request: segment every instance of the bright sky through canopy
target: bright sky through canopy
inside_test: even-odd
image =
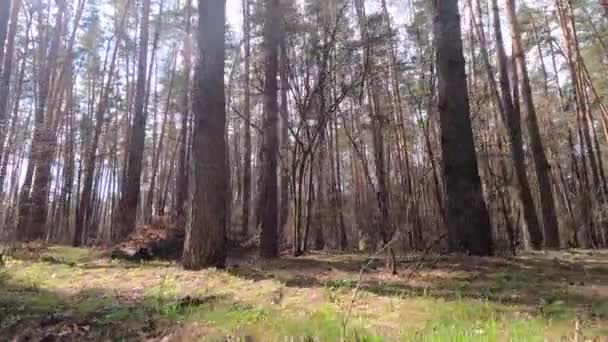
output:
[[[241,24],[242,13],[241,0],[226,0],[226,12],[227,20],[230,25],[231,29],[235,31],[240,32],[242,23]]]

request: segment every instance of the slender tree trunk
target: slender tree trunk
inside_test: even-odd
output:
[[[8,101],[9,99],[12,69],[16,32],[18,28],[17,24],[22,0],[14,0],[10,15],[11,19],[8,35],[6,42],[6,57],[2,61],[2,55],[4,51],[4,44],[6,33],[6,22],[8,19],[8,13],[10,6],[10,0],[0,0],[0,62],[3,61],[0,74],[0,157],[4,152],[4,142],[6,134],[6,127],[8,119],[9,105]],[[4,176],[0,181],[0,193],[3,189],[3,184]],[[29,43],[29,32],[30,22],[27,26],[28,34],[26,39]],[[18,97],[16,101],[20,101]]]
[[[180,144],[179,145],[179,160],[177,170],[175,192],[176,223],[179,228],[185,229],[187,221],[186,208],[186,204],[188,196],[188,186],[189,182],[188,175],[189,168],[188,147],[190,142],[188,138],[189,134],[188,124],[190,115],[190,94],[191,54],[192,49],[191,38],[191,16],[192,0],[186,0],[186,22],[184,44],[183,54],[184,66],[184,86],[181,96],[181,121],[179,135]]]
[[[500,25],[500,17],[497,0],[492,0],[492,5],[494,17],[494,31],[497,47],[497,55],[501,95],[501,101],[500,106],[507,129],[509,138],[511,145],[511,156],[514,164],[517,195],[522,208],[524,221],[529,233],[531,246],[535,249],[542,248],[543,236],[537,215],[526,171],[523,143],[520,112],[515,110],[513,104],[513,100],[511,96],[511,86],[508,73],[508,61],[505,50],[502,35],[502,29]]]
[[[252,152],[251,129],[251,104],[250,77],[251,45],[250,12],[250,0],[242,0],[243,9],[244,53],[244,111],[244,121],[243,125],[244,133],[243,173],[242,190],[242,215],[241,234],[246,237],[249,232],[249,228],[251,201],[251,189],[252,177],[251,172]]]
[[[125,187],[121,198],[117,221],[117,231],[118,237],[123,238],[129,235],[135,228],[141,188],[141,179],[145,138],[145,132],[147,111],[146,92],[146,87],[147,79],[146,72],[148,52],[149,25],[150,7],[150,0],[143,0],[142,19],[140,26],[139,47],[139,51],[137,71],[137,81],[135,99],[134,117],[127,151],[128,155],[128,160],[126,166],[126,171]]]
[[[112,54],[106,82],[102,87],[98,105],[95,114],[95,125],[92,140],[89,146],[85,159],[85,173],[81,195],[77,209],[73,245],[80,246],[83,242],[83,233],[91,223],[91,209],[95,168],[97,161],[97,154],[99,142],[101,136],[105,114],[107,110],[114,74],[119,48],[121,44],[128,6],[131,1],[127,1],[121,18],[116,41]]]
[[[345,223],[344,218],[343,207],[344,207],[342,195],[342,183],[341,160],[340,142],[339,137],[338,130],[337,117],[333,122],[333,127],[335,152],[336,174],[336,206],[338,218],[339,230],[339,246],[342,251],[346,251],[348,247],[348,241]]]
[[[392,230],[389,215],[389,194],[388,189],[389,185],[387,176],[383,128],[386,118],[381,108],[379,95],[380,87],[379,73],[375,69],[371,54],[373,47],[369,35],[367,25],[368,25],[365,10],[364,0],[357,0],[355,6],[358,18],[358,23],[364,45],[364,71],[367,78],[367,89],[370,114],[372,122],[372,136],[374,155],[374,163],[378,186],[377,198],[380,215],[380,233],[383,239],[384,244],[389,243],[392,237]],[[395,266],[391,261],[390,268],[393,273],[396,273]]]
[[[507,15],[511,32],[513,45],[513,54],[516,60],[517,68],[521,76],[521,84],[522,96],[526,111],[526,123],[538,182],[543,221],[545,247],[552,248],[560,248],[559,229],[553,193],[553,189],[551,185],[551,168],[546,155],[535,110],[525,57],[525,53],[522,47],[515,7],[515,0],[507,0]]]
[[[285,34],[284,33],[280,44],[281,60],[280,76],[281,80],[281,105],[280,109],[281,123],[281,152],[280,185],[280,199],[279,222],[279,237],[283,234],[288,221],[289,209],[289,151],[290,147],[288,131],[289,130],[288,99],[289,80],[288,79],[288,59]]]
[[[29,190],[21,193],[27,196],[23,201],[24,205],[19,214],[19,231],[25,231],[26,240],[36,240],[44,237],[51,178],[50,169],[51,159],[54,153],[56,140],[51,126],[53,121],[52,113],[54,91],[62,92],[60,88],[51,88],[55,64],[59,53],[63,28],[65,9],[65,2],[59,0],[57,11],[55,15],[55,27],[50,38],[48,51],[40,48],[40,56],[42,60],[37,61],[41,76],[38,81],[39,100],[36,110],[36,119],[37,123],[32,140],[30,158],[28,163],[35,167],[36,173],[32,169],[33,181],[30,194]],[[38,16],[39,24],[43,19],[43,15],[39,12]]]
[[[161,126],[161,130],[159,138],[158,145],[153,153],[154,153],[152,164],[151,176],[149,188],[145,206],[144,215],[147,223],[151,223],[154,199],[154,194],[156,185],[157,175],[159,172],[159,167],[162,150],[163,152],[167,124],[170,107],[173,88],[174,78],[177,61],[176,55],[173,59],[174,62],[170,76],[169,85],[167,92],[167,98]],[[158,211],[156,215],[160,215]],[[162,201],[158,201],[159,204]]]
[[[3,60],[5,43],[7,33],[9,17],[11,10],[11,0],[0,0],[0,62]],[[14,3],[13,6],[18,7],[21,0],[13,0]],[[2,70],[2,67],[0,67],[0,70]]]
[[[15,47],[15,37],[17,33],[17,22],[19,17],[19,13],[21,5],[21,0],[14,0],[11,12],[11,23],[9,29],[6,45],[6,56],[2,65],[0,75],[0,156],[5,155],[4,143],[6,132],[6,124],[8,120],[9,105],[8,102],[10,92],[11,76],[13,65],[13,58]],[[21,88],[25,71],[25,62],[28,56],[24,55],[18,82],[18,87],[15,99],[17,109],[21,96]],[[2,32],[2,22],[4,13],[0,13],[0,49],[0,61],[2,61],[2,53],[4,50],[4,37],[6,34],[6,27],[3,35]],[[28,20],[27,27],[25,48],[28,49],[29,43],[31,20]],[[4,176],[6,173],[6,169],[3,165],[3,170],[0,174],[0,194],[3,190],[4,186]],[[8,11],[10,7],[7,0],[1,0],[7,2],[7,8],[0,9],[0,12]],[[12,122],[15,123],[18,117],[15,117]],[[6,13],[6,20],[8,20],[8,13]],[[0,7],[4,5],[0,4]]]

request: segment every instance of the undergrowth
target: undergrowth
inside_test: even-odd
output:
[[[0,336],[21,336],[28,330],[34,340],[71,327],[77,340],[136,340],[143,336],[172,336],[177,340],[223,340],[230,335],[232,340],[271,341],[292,337],[299,341],[534,341],[573,339],[576,332],[590,339],[608,335],[608,300],[600,293],[580,292],[588,286],[596,288],[608,285],[608,274],[600,266],[578,274],[560,269],[550,270],[546,264],[512,263],[485,273],[470,272],[470,276],[438,280],[422,285],[391,279],[380,280],[370,277],[359,283],[356,272],[336,274],[309,283],[289,282],[291,275],[295,280],[307,279],[300,269],[264,270],[264,277],[214,270],[186,272],[169,263],[137,264],[105,260],[88,250],[54,247],[31,259],[10,259],[0,273]],[[580,283],[572,285],[572,278]]]

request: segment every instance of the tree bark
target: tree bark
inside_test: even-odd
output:
[[[19,120],[19,114],[22,94],[25,77],[26,63],[28,59],[26,54],[24,54],[21,59],[21,64],[14,97],[15,97],[12,112],[11,124],[7,134],[6,143],[6,148],[2,149],[3,140],[0,140],[0,151],[4,152],[0,155],[2,158],[2,163],[0,167],[0,193],[7,194],[6,198],[10,200],[10,191],[4,192],[4,183],[7,173],[8,162],[11,151],[16,151],[14,144],[16,140],[15,136],[17,135],[17,123]],[[26,51],[29,47],[31,26],[32,21],[30,17],[26,24],[25,40],[24,44]],[[4,91],[3,86],[8,86],[10,83],[0,83],[0,92]],[[3,76],[0,76],[0,82],[4,81]],[[0,94],[0,98],[2,98],[3,94]],[[12,172],[17,172],[14,168]],[[4,108],[0,107],[0,111]],[[4,222],[0,221],[0,225]]]
[[[547,248],[560,248],[559,230],[551,181],[551,168],[546,155],[541,135],[533,99],[532,93],[524,51],[521,44],[521,39],[516,15],[515,4],[515,0],[507,0],[507,15],[512,37],[513,49],[513,53],[521,78],[521,85],[522,97],[527,114],[526,121],[535,168],[536,174],[538,181],[544,232],[544,243]]]
[[[14,0],[10,15],[11,19],[8,36],[6,40],[6,56],[2,64],[0,76],[0,156],[2,156],[4,151],[4,142],[6,134],[6,127],[8,119],[9,106],[8,102],[10,91],[10,84],[12,69],[16,32],[18,28],[17,24],[22,0]],[[6,2],[6,8],[2,8],[5,4],[0,3],[0,63],[2,60],[2,54],[4,51],[4,36],[6,36],[6,23],[2,20],[8,20],[8,13],[10,6],[10,1],[6,0],[0,0]],[[3,189],[3,183],[4,177],[2,177],[0,184],[0,194]],[[29,23],[28,25],[28,34],[29,32]],[[5,26],[3,30],[2,24]]]
[[[192,49],[191,38],[191,14],[192,0],[186,0],[186,22],[183,54],[184,66],[184,86],[181,97],[181,119],[179,135],[180,142],[179,147],[179,160],[177,170],[175,190],[176,225],[181,229],[185,229],[187,221],[186,204],[188,198],[189,168],[188,148],[190,143],[188,125],[190,114],[190,106],[191,102],[190,97],[191,80],[190,76],[191,72],[191,53]]]
[[[530,243],[534,249],[541,249],[543,241],[543,236],[536,211],[526,171],[523,143],[520,112],[514,109],[511,93],[511,86],[508,73],[508,61],[503,43],[502,30],[500,23],[500,17],[497,0],[492,0],[492,4],[494,20],[494,31],[497,48],[497,54],[499,77],[501,93],[501,107],[503,111],[503,118],[509,134],[508,134],[511,145],[510,153],[514,164],[517,195],[522,206],[523,216],[530,238]]]
[[[173,56],[173,66],[169,78],[169,85],[167,91],[167,97],[165,105],[158,144],[154,153],[153,157],[150,183],[145,205],[144,216],[147,223],[151,223],[153,208],[155,188],[156,188],[157,178],[159,178],[159,184],[162,179],[159,174],[158,176],[161,160],[161,154],[163,150],[167,126],[171,100],[173,89],[174,78],[177,61],[177,56]],[[162,192],[159,190],[158,198],[162,198]],[[163,201],[158,199],[157,203],[161,203]],[[161,215],[157,209],[156,215]]]
[[[280,109],[281,123],[281,151],[280,184],[280,199],[279,222],[279,237],[283,234],[288,221],[289,211],[289,152],[290,148],[289,137],[289,131],[288,94],[289,87],[288,72],[289,62],[287,52],[285,32],[280,45],[281,59],[280,64],[281,92],[281,105]]]
[[[243,8],[244,54],[244,107],[244,121],[243,125],[244,133],[243,173],[242,190],[242,213],[241,234],[246,237],[249,232],[251,201],[251,187],[252,177],[251,172],[252,152],[251,129],[251,104],[250,75],[251,53],[250,4],[250,0],[243,0],[242,4]]]
[[[54,124],[58,122],[54,120],[54,96],[62,97],[64,93],[64,84],[60,82],[54,87],[52,83],[53,79],[60,79],[60,77],[54,78],[56,64],[62,42],[61,38],[65,24],[64,17],[66,10],[66,1],[58,1],[55,17],[55,24],[48,51],[42,55],[44,59],[39,62],[41,76],[38,81],[39,93],[39,101],[36,111],[36,117],[37,123],[31,147],[31,157],[29,161],[36,171],[33,175],[32,191],[24,201],[24,211],[20,210],[19,231],[25,231],[27,241],[41,239],[45,236],[46,222],[48,211],[48,202],[52,177],[51,172],[51,165],[55,152],[57,138]],[[38,19],[40,24],[43,19],[40,12]]]
[[[490,219],[483,196],[472,130],[463,51],[458,0],[434,0],[434,27],[436,50],[436,60],[438,72],[438,107],[441,124],[441,140],[443,163],[443,173],[446,187],[449,247],[453,251],[460,251],[476,255],[493,255],[492,231]]]
[[[383,239],[384,244],[389,243],[392,237],[392,230],[389,215],[389,184],[387,175],[383,129],[386,119],[381,107],[379,94],[380,88],[380,74],[374,67],[374,63],[371,54],[373,48],[368,31],[367,17],[365,13],[365,5],[363,0],[357,0],[355,4],[358,20],[359,27],[364,45],[364,71],[365,75],[368,79],[366,88],[368,96],[369,105],[368,105],[372,123],[372,140],[375,172],[377,183],[377,198],[378,208],[380,213],[379,232]],[[391,260],[389,266],[392,272],[397,273]]]
[[[129,1],[127,1],[123,13],[118,30],[116,44],[113,50],[106,82],[101,91],[98,104],[95,113],[95,125],[92,140],[85,158],[85,173],[81,195],[77,209],[75,227],[75,231],[72,243],[75,246],[80,246],[83,242],[83,232],[87,230],[86,227],[90,225],[93,184],[95,169],[97,158],[97,151],[102,131],[105,113],[108,105],[118,53],[121,42]]]
[[[225,5],[224,1],[200,0],[198,9],[199,15],[198,42],[200,57],[196,68],[193,103],[194,121],[193,142],[195,186],[192,213],[192,224],[187,227],[182,261],[185,268],[194,270],[206,267],[224,267],[226,258],[225,237],[227,224],[229,219],[228,214],[229,196],[228,192],[229,180],[227,161],[225,93],[224,87],[225,33]]]
[[[123,238],[129,235],[135,228],[137,216],[137,212],[141,189],[141,177],[143,162],[143,155],[145,140],[146,116],[147,118],[146,86],[147,80],[146,71],[148,55],[149,26],[150,6],[150,0],[143,0],[142,9],[142,19],[140,25],[139,50],[134,114],[130,137],[128,145],[128,160],[126,166],[126,171],[125,187],[120,201],[117,220],[117,233],[119,238]]]
[[[279,23],[281,19],[279,5],[279,0],[265,0],[265,14],[263,35],[264,69],[265,78],[264,83],[264,119],[261,156],[260,188],[256,215],[261,226],[260,256],[267,258],[274,258],[278,256],[278,183],[277,176],[279,149],[278,123],[279,119],[277,73],[278,75],[278,50],[280,38]]]

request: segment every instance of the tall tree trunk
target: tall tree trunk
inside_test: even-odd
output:
[[[243,173],[242,190],[242,214],[241,235],[247,236],[249,232],[249,228],[251,201],[251,189],[252,177],[251,172],[252,152],[251,129],[251,108],[250,71],[251,51],[250,6],[250,0],[242,0],[243,9],[244,53],[244,110],[244,121],[243,125],[244,133]]]
[[[496,41],[498,66],[501,94],[501,101],[500,105],[511,145],[510,153],[514,164],[517,195],[522,208],[524,221],[527,227],[530,238],[530,243],[534,249],[542,248],[543,236],[537,215],[526,171],[523,143],[520,112],[514,109],[511,93],[511,86],[508,73],[508,61],[503,43],[502,30],[500,23],[500,17],[497,0],[492,0],[492,5],[494,21],[494,32]]]
[[[289,141],[288,96],[289,83],[288,76],[288,72],[289,62],[287,52],[285,32],[283,35],[280,46],[281,60],[280,76],[281,82],[281,105],[280,109],[281,125],[281,147],[280,186],[280,199],[279,222],[279,235],[281,238],[287,224],[289,212],[289,155],[290,145]]]
[[[155,150],[152,162],[151,178],[148,193],[146,197],[146,200],[144,212],[144,216],[147,223],[151,223],[153,208],[154,196],[157,178],[162,178],[158,176],[161,160],[161,154],[163,150],[167,124],[169,113],[173,88],[174,78],[177,61],[177,56],[173,56],[173,65],[169,80],[169,84],[167,92],[167,97],[161,125],[161,130],[159,138],[158,145]],[[159,191],[158,197],[162,199],[162,192]],[[161,215],[157,210],[157,215]],[[158,203],[162,202],[160,199]]]
[[[389,243],[392,237],[392,230],[389,215],[389,204],[388,179],[387,174],[383,130],[384,123],[386,119],[381,107],[379,91],[381,87],[378,70],[375,70],[371,54],[373,48],[368,31],[364,0],[356,0],[355,5],[358,18],[359,27],[365,48],[364,55],[364,71],[367,78],[367,89],[369,105],[369,109],[372,123],[372,136],[375,172],[377,180],[377,196],[378,206],[380,213],[379,232],[383,239],[384,244]],[[389,267],[393,273],[396,273],[395,266],[391,258]]]
[[[336,207],[338,218],[339,238],[339,242],[340,250],[345,251],[348,249],[348,241],[344,217],[343,209],[344,205],[343,200],[342,181],[341,158],[340,141],[338,131],[337,117],[333,122],[333,127],[332,127],[334,138],[335,153],[336,175]]]
[[[22,57],[17,85],[14,97],[15,97],[12,112],[11,124],[7,135],[6,144],[6,148],[2,149],[3,140],[0,140],[0,151],[4,152],[0,155],[2,158],[2,163],[0,167],[0,193],[5,193],[7,194],[6,198],[10,200],[10,191],[4,192],[4,181],[6,177],[9,157],[11,151],[15,152],[16,150],[14,144],[16,140],[17,130],[17,124],[19,120],[19,114],[22,94],[25,77],[26,63],[28,59],[26,53]],[[25,41],[24,45],[26,52],[29,47],[31,26],[32,21],[30,17],[26,24]],[[9,87],[7,83],[0,83],[0,92],[5,91],[1,88],[5,86]],[[3,76],[0,76],[0,82],[4,82]],[[15,172],[15,167],[13,167],[13,172]],[[3,95],[0,93],[0,99]],[[0,107],[0,111],[4,108]],[[0,225],[4,222],[0,221]],[[8,57],[5,59],[5,63]]]
[[[260,165],[260,188],[256,215],[261,226],[260,256],[267,258],[273,258],[278,256],[278,187],[277,174],[279,151],[278,123],[279,119],[277,74],[279,65],[278,60],[278,51],[280,39],[279,24],[281,18],[279,4],[279,0],[265,0],[265,13],[263,34],[264,70],[265,77],[264,84],[264,118],[261,156]]]
[[[189,170],[188,146],[190,142],[188,125],[190,114],[190,97],[191,83],[190,79],[191,69],[191,53],[192,49],[191,36],[191,16],[192,0],[186,0],[186,22],[184,44],[183,54],[184,66],[184,86],[181,97],[181,120],[179,136],[180,143],[179,146],[179,160],[177,170],[175,190],[175,206],[176,224],[181,229],[185,229],[187,220],[186,217],[186,203],[188,198]]]
[[[66,0],[59,0],[57,4],[57,9],[54,33],[45,67],[47,75],[44,81],[44,108],[44,124],[39,136],[37,148],[36,171],[33,184],[33,192],[31,196],[32,209],[31,214],[31,238],[41,238],[49,234],[46,234],[50,192],[56,174],[52,172],[52,167],[55,160],[58,144],[58,130],[66,112],[64,99],[69,96],[70,89],[72,85],[72,60],[71,55],[75,42],[76,34],[84,8],[84,0],[78,2],[76,12],[67,44],[63,47],[63,37],[68,26],[66,18],[68,12]]]
[[[193,136],[193,142],[195,185],[192,213],[192,224],[187,227],[182,263],[186,269],[198,269],[209,266],[224,267],[226,258],[225,237],[228,220],[229,193],[228,192],[229,180],[227,160],[225,93],[224,87],[225,31],[225,5],[224,1],[206,0],[199,0],[199,17],[198,40],[200,56],[196,71],[193,110],[195,118]]]
[[[93,190],[93,183],[97,160],[97,151],[103,127],[105,113],[107,110],[114,74],[119,49],[123,34],[123,30],[127,15],[127,7],[131,1],[127,1],[121,18],[116,41],[112,54],[106,82],[102,87],[101,92],[95,114],[95,125],[92,140],[86,153],[85,162],[86,167],[81,195],[77,208],[75,226],[75,230],[72,244],[79,247],[83,242],[83,233],[86,229],[91,224],[90,220],[92,215],[91,206]]]
[[[56,137],[52,127],[53,121],[53,96],[56,92],[63,94],[60,83],[57,87],[52,87],[52,82],[60,47],[64,24],[64,16],[66,8],[64,1],[57,1],[58,8],[54,18],[55,25],[48,50],[41,49],[39,65],[41,75],[38,81],[39,99],[36,114],[37,124],[31,146],[31,155],[29,161],[36,171],[33,175],[32,191],[24,201],[24,211],[20,210],[19,231],[25,231],[27,240],[41,239],[44,237],[46,220],[48,209],[48,198],[50,190],[50,184],[52,176],[50,170],[56,142]],[[39,13],[38,19],[39,23],[43,20],[43,14]]]
[[[117,220],[117,233],[119,238],[123,238],[129,235],[135,228],[141,188],[141,178],[145,138],[146,118],[147,114],[146,89],[147,78],[146,73],[148,50],[150,4],[150,0],[143,0],[142,16],[142,20],[140,24],[139,51],[137,71],[137,79],[133,122],[127,151],[128,155],[128,160],[126,166],[126,171],[125,187],[120,201]]]
[[[545,247],[552,248],[560,248],[559,230],[551,181],[551,169],[544,148],[532,95],[532,93],[524,51],[521,44],[521,39],[516,15],[515,0],[507,0],[507,15],[512,37],[513,48],[513,53],[521,78],[521,83],[522,97],[526,111],[526,124],[528,131],[539,189],[543,221]]]
[[[0,0],[0,62],[2,62],[4,54],[5,40],[6,40],[8,25],[9,17],[11,10],[11,0]],[[21,0],[14,0],[13,6],[17,7],[20,6]],[[0,70],[2,70],[2,67],[0,67]]]
[[[61,240],[63,242],[69,241],[70,237],[68,233],[72,231],[71,226],[72,222],[71,218],[72,198],[74,183],[74,173],[75,153],[74,149],[75,141],[75,110],[70,108],[67,113],[65,138],[66,142],[64,160],[65,158],[64,176],[62,188],[61,207],[61,212],[59,213],[61,216],[60,228]],[[69,103],[72,104],[74,100],[73,87],[71,87],[69,99]]]
[[[18,20],[22,0],[14,0],[10,15],[11,21],[8,36],[6,40],[6,52],[4,60],[2,64],[0,76],[0,157],[4,152],[4,142],[6,134],[6,127],[8,119],[9,105],[8,101],[10,92],[10,83],[12,70],[13,68],[12,63],[14,55],[14,51],[16,32],[18,28]],[[0,0],[1,1],[7,2],[6,8],[1,8],[5,5],[0,2],[0,62],[2,61],[2,53],[4,50],[4,36],[6,36],[6,26],[3,31],[2,25],[7,26],[3,20],[8,20],[8,13],[10,5],[10,1],[4,0]],[[0,194],[3,189],[3,183],[4,177],[2,177],[0,184]],[[28,34],[30,24],[28,22]],[[16,101],[20,101],[17,97]]]
[[[434,0],[434,32],[436,48],[436,60],[438,72],[438,107],[441,124],[441,140],[443,163],[443,172],[446,188],[449,244],[452,251],[462,251],[477,255],[493,255],[492,229],[490,219],[483,196],[472,130],[460,25],[460,18],[457,0]]]

